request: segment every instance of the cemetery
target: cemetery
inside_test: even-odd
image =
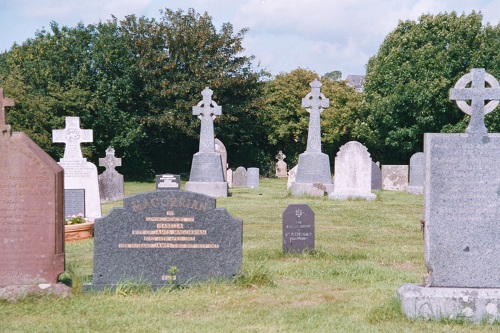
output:
[[[218,80],[184,89],[189,98],[175,97],[179,113],[154,111],[147,117],[130,120],[124,136],[84,113],[59,114],[49,130],[45,123],[43,138],[31,130],[12,130],[25,100],[19,103],[0,87],[0,332],[124,332],[441,332],[489,332],[500,327],[500,225],[500,135],[486,115],[500,113],[500,83],[487,69],[470,67],[446,88],[446,102],[465,118],[438,131],[426,131],[402,148],[393,142],[413,131],[390,131],[384,141],[381,136],[387,124],[369,130],[361,108],[343,118],[338,95],[356,102],[361,95],[342,83],[298,69],[304,89],[291,92],[294,105],[287,127],[274,128],[275,122],[285,114],[274,115],[272,107],[241,102],[244,98],[232,96]],[[332,124],[347,121],[360,127],[333,140]],[[303,127],[290,139],[276,139],[298,124]],[[137,108],[154,108],[151,101]],[[282,98],[270,93],[266,101]]]

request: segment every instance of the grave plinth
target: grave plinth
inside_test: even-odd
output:
[[[492,105],[496,106],[500,97],[500,91],[498,81],[482,69],[475,69],[460,79],[450,93],[451,99],[456,100],[464,112],[471,114],[471,118],[467,133],[441,134],[424,134],[425,171],[424,196],[424,256],[428,272],[424,279],[425,285],[402,285],[398,291],[404,313],[411,318],[461,318],[475,322],[487,321],[492,322],[500,319],[500,247],[497,242],[500,237],[500,190],[500,133],[488,134],[484,125],[484,114],[493,110]],[[471,106],[464,102],[470,100]]]

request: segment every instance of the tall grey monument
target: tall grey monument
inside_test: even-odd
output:
[[[213,91],[207,87],[202,92],[203,99],[195,106],[193,106],[193,115],[197,115],[201,122],[199,152],[195,153],[193,157],[189,181],[186,183],[185,190],[208,195],[214,197],[227,197],[227,183],[224,179],[221,154],[215,151],[215,141],[213,120],[218,116],[222,114],[222,107],[217,105],[212,99]]]
[[[333,191],[333,186],[329,159],[328,155],[321,152],[321,138],[320,115],[325,109],[329,107],[329,99],[324,96],[320,91],[322,83],[316,79],[310,83],[311,90],[302,101],[302,107],[306,108],[310,115],[308,132],[307,147],[305,152],[299,155],[299,159],[295,181],[291,186],[292,195],[297,196],[305,195],[320,196],[324,196],[325,192],[329,192]]]
[[[450,92],[450,99],[456,101],[460,109],[471,116],[469,125],[465,133],[444,134],[440,133],[425,133],[424,138],[425,171],[424,176],[424,256],[428,273],[424,278],[424,285],[405,284],[398,288],[398,292],[404,313],[411,318],[421,317],[434,319],[445,318],[461,318],[475,322],[500,320],[500,223],[500,141],[500,133],[488,133],[484,121],[485,114],[491,112],[500,102],[500,86],[497,80],[483,69],[472,69],[470,73],[464,75]]]

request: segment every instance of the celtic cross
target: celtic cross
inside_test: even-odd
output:
[[[116,158],[115,155],[115,151],[112,147],[108,147],[106,151],[106,157],[104,158],[99,158],[99,166],[103,166],[106,168],[105,172],[112,172],[116,171],[115,169],[118,165],[118,167],[122,165],[121,163],[122,159],[120,158]]]
[[[80,129],[80,117],[65,117],[66,129],[53,130],[53,143],[65,143],[64,159],[83,159],[81,150],[80,143],[87,142],[93,142],[93,131],[90,129]]]
[[[193,115],[197,115],[201,122],[199,150],[199,152],[215,152],[215,147],[214,130],[213,121],[217,116],[222,114],[221,107],[216,104],[211,98],[212,97],[213,91],[207,87],[202,92],[203,99],[195,106],[193,106]]]
[[[307,110],[310,114],[309,127],[308,131],[307,152],[321,152],[321,139],[320,116],[324,109],[325,108],[329,107],[329,99],[324,96],[320,91],[322,84],[319,80],[315,79],[311,84],[310,82],[311,92],[307,94],[305,98],[302,99],[302,107],[307,108]]]
[[[283,161],[286,157],[286,155],[282,153],[281,149],[278,154],[274,157],[277,159],[281,161]]]
[[[484,115],[493,111],[499,103],[500,97],[500,83],[490,74],[485,72],[485,68],[475,69],[461,77],[457,82],[454,88],[450,90],[450,100],[456,100],[458,107],[465,113],[471,116],[466,132],[472,134],[485,134],[488,132],[484,123]],[[470,106],[466,101],[471,100]],[[491,88],[486,87],[487,82]],[[466,87],[471,82],[470,88]]]
[[[6,124],[5,107],[11,107],[15,105],[15,103],[14,99],[10,98],[4,98],[3,89],[4,88],[0,88],[0,126],[5,126]]]

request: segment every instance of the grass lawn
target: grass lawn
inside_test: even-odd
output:
[[[181,288],[152,291],[143,286],[124,286],[113,292],[97,293],[82,293],[81,283],[92,279],[93,240],[70,243],[66,245],[66,272],[63,277],[72,282],[73,296],[66,299],[29,297],[15,303],[0,300],[0,332],[347,332],[483,332],[500,331],[500,325],[474,324],[444,320],[436,322],[422,320],[410,321],[401,312],[396,296],[396,288],[405,283],[419,283],[426,272],[423,257],[423,242],[420,222],[422,211],[422,196],[390,191],[376,192],[378,199],[372,202],[356,201],[332,201],[327,198],[291,197],[286,189],[286,179],[262,179],[258,189],[238,188],[230,190],[231,197],[217,199],[217,207],[227,209],[234,217],[244,220],[242,278],[236,281],[208,282]],[[298,255],[282,255],[281,215],[287,206],[294,203],[308,204],[315,213],[316,252]],[[154,189],[155,183],[126,183],[126,194],[130,195]],[[103,204],[103,214],[122,202]]]

